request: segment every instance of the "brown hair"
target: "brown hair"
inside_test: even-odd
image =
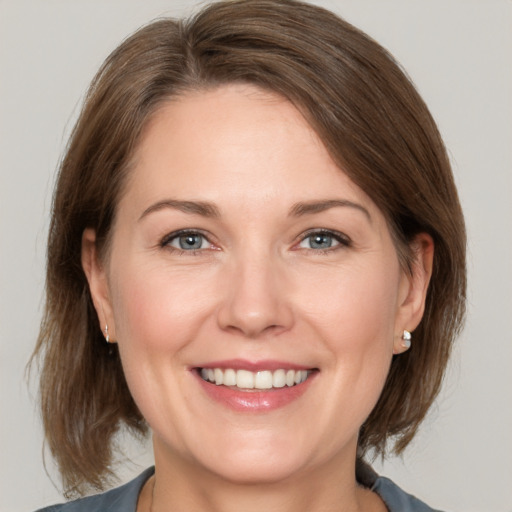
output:
[[[463,219],[445,148],[427,107],[393,58],[373,40],[329,11],[308,4],[287,0],[237,0],[212,3],[188,21],[164,19],[149,24],[124,41],[107,59],[93,81],[61,165],[54,197],[47,256],[46,307],[35,355],[43,355],[40,392],[46,441],[58,464],[67,494],[83,493],[89,485],[100,490],[113,474],[113,437],[123,425],[142,435],[148,428],[127,388],[117,350],[104,342],[81,264],[81,236],[87,226],[95,229],[100,250],[105,248],[130,161],[144,125],[163,101],[182,93],[234,82],[251,83],[283,95],[298,107],[323,141],[335,161],[376,203],[388,220],[402,264],[406,269],[411,257],[408,244],[418,232],[430,233],[435,243],[434,267],[423,320],[415,332],[413,349],[393,359],[387,382],[376,406],[361,429],[359,444],[361,454],[370,449],[383,454],[390,439],[395,440],[394,450],[399,453],[410,442],[440,388],[452,344],[463,320],[465,297],[465,233]]]

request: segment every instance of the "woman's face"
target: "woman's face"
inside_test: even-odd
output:
[[[147,126],[135,155],[133,170],[118,206],[109,258],[104,266],[96,260],[93,231],[84,232],[84,263],[101,323],[108,322],[111,338],[117,340],[127,381],[139,409],[153,429],[156,456],[237,481],[271,481],[349,460],[352,468],[359,429],[375,405],[384,384],[393,353],[401,352],[400,336],[404,328],[412,330],[420,320],[428,272],[419,270],[411,277],[402,272],[386,221],[372,200],[335,165],[319,139],[293,105],[274,94],[250,86],[232,85],[205,92],[189,93],[162,106]]]

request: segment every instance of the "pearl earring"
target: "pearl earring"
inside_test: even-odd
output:
[[[406,349],[407,351],[411,346],[411,342],[412,336],[410,332],[406,330],[404,330],[402,336],[402,347]]]
[[[109,325],[105,324],[104,334],[106,342],[109,343],[110,343],[110,339],[108,330],[108,326]]]

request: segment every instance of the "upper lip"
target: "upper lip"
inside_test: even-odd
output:
[[[228,360],[214,361],[195,366],[195,368],[218,368],[223,369],[246,370],[253,372],[264,371],[274,371],[279,369],[290,370],[312,370],[311,366],[304,365],[293,363],[288,361],[268,360],[251,361],[242,359],[232,359]]]

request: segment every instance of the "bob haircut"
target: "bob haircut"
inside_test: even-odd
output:
[[[94,78],[63,158],[54,195],[47,256],[46,307],[34,356],[42,358],[40,396],[46,443],[57,462],[67,496],[85,493],[89,489],[103,489],[114,475],[115,436],[123,427],[142,436],[148,428],[128,390],[117,348],[104,342],[81,263],[81,241],[84,228],[95,228],[101,257],[107,258],[110,230],[141,133],[149,119],[163,103],[191,91],[201,91],[232,83],[249,83],[279,94],[293,103],[320,137],[336,164],[370,197],[386,217],[403,270],[409,271],[413,256],[412,240],[420,232],[431,234],[435,245],[434,266],[423,319],[415,332],[412,350],[393,358],[388,378],[379,400],[359,432],[359,456],[369,451],[383,456],[389,447],[399,454],[411,440],[439,391],[454,337],[461,328],[465,307],[465,232],[463,218],[446,151],[431,114],[408,78],[388,52],[359,30],[323,8],[292,0],[237,0],[212,3],[188,20],[159,19],[136,31],[110,55]]]

